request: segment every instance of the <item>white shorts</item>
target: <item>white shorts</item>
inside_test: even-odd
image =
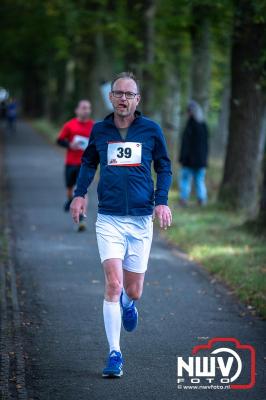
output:
[[[148,260],[153,236],[153,226],[152,215],[138,216],[115,216],[102,214],[98,213],[96,223],[95,222],[97,241],[101,262],[107,259],[114,258],[118,258],[123,260],[123,268],[129,271],[139,273],[144,273],[147,269]]]

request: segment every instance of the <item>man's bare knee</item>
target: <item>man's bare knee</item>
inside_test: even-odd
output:
[[[139,300],[141,298],[142,294],[142,287],[139,285],[130,285],[130,286],[126,288],[126,292],[128,296],[134,300]]]
[[[105,296],[106,300],[113,301],[118,301],[122,288],[123,275],[122,273],[121,260],[119,259],[108,259],[103,262],[104,269],[105,273]]]
[[[106,284],[106,290],[108,293],[109,294],[113,296],[119,296],[121,292],[122,288],[122,284],[121,282],[117,280],[112,280],[114,281],[108,281]]]

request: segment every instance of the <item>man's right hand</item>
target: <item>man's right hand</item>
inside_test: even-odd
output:
[[[75,197],[72,201],[70,207],[72,217],[75,223],[79,223],[79,221],[80,215],[84,215],[82,216],[86,217],[86,202],[85,198],[81,197]]]

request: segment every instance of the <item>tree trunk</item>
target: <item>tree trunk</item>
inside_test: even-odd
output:
[[[112,72],[113,61],[110,53],[110,49],[107,48],[103,32],[99,31],[95,32],[94,40],[93,53],[87,53],[79,55],[78,57],[76,69],[76,94],[77,100],[84,98],[89,99],[92,105],[92,115],[95,120],[102,119],[110,111],[106,110],[104,101],[102,97],[101,88],[101,84],[106,81],[108,81],[113,77]]]
[[[256,222],[260,228],[262,228],[263,231],[266,231],[266,154],[265,152],[264,159],[264,169],[263,167],[264,173],[263,182],[261,191],[261,195],[259,211],[258,216]]]
[[[181,96],[180,89],[180,84],[177,72],[172,63],[166,66],[165,81],[166,91],[163,97],[162,105],[161,110],[161,125],[166,137],[169,150],[170,156],[173,161],[173,165],[175,165],[177,158],[178,135],[180,128],[180,114],[181,110],[180,97]]]
[[[204,5],[193,6],[192,13],[193,23],[190,30],[191,34],[192,59],[191,72],[191,98],[199,103],[202,107],[205,114],[207,113],[209,104],[209,87],[211,70],[210,41],[210,25],[208,13],[208,8]]]
[[[90,80],[90,86],[89,90],[92,104],[93,108],[93,115],[95,119],[100,119],[106,116],[110,111],[107,110],[105,104],[101,91],[101,83],[108,81],[113,77],[112,70],[113,64],[113,60],[110,51],[107,47],[105,42],[105,38],[102,32],[97,32],[95,38],[95,44],[94,63],[91,71]]]
[[[57,63],[53,64],[47,66],[46,78],[46,82],[44,94],[44,117],[52,121],[58,122],[62,121],[69,116],[68,109],[68,104],[69,98],[66,93],[67,65],[68,64],[65,60]]]
[[[154,63],[155,55],[154,47],[155,33],[154,24],[156,9],[156,0],[145,0],[143,13],[144,17],[143,25],[144,31],[144,64],[142,82],[143,80],[142,103],[142,107],[143,113],[151,117],[154,113],[154,102],[153,104],[154,95],[153,84],[154,86],[153,72],[152,68]]]
[[[266,101],[261,79],[263,72],[262,54],[265,49],[265,33],[266,25],[262,23],[255,23],[251,2],[244,0],[238,4],[234,29],[231,64],[231,94],[229,128],[229,134],[223,179],[220,190],[219,199],[235,208],[244,208],[253,214],[256,208],[258,186],[265,140],[265,129],[263,129],[263,121],[266,111]]]
[[[57,108],[58,118],[60,120],[66,119],[73,115],[73,111],[76,107],[75,90],[75,77],[76,63],[74,58],[70,57],[64,64],[60,69],[62,73],[58,77],[57,93],[58,103],[59,103]]]
[[[22,91],[22,95],[23,113],[27,116],[36,118],[41,116],[43,114],[44,98],[43,94],[44,86],[43,80],[40,77],[41,74],[40,71],[36,71],[36,65],[30,65],[25,68],[23,86]]]
[[[219,134],[221,138],[221,143],[223,147],[223,149],[227,147],[226,146],[228,139],[228,128],[229,122],[230,102],[230,89],[226,84],[225,86],[222,97],[222,104],[221,111],[219,117]]]
[[[218,118],[218,123],[216,131],[215,129],[215,134],[212,138],[212,156],[224,159],[225,155],[228,138],[229,119],[230,103],[230,87],[229,82],[225,82],[224,87],[221,98],[221,107]]]

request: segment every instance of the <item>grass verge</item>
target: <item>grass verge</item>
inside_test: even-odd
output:
[[[60,127],[46,119],[35,119],[30,121],[31,126],[47,138],[50,142],[55,143],[57,137],[59,133]]]
[[[265,237],[256,235],[244,227],[245,215],[223,209],[215,200],[219,183],[221,164],[211,161],[208,173],[209,177],[207,181],[211,196],[211,201],[206,207],[200,208],[191,202],[191,207],[183,208],[177,208],[178,192],[174,190],[170,192],[169,203],[173,210],[173,225],[165,234],[166,238],[187,253],[190,258],[200,263],[211,273],[231,287],[240,300],[246,304],[250,310],[255,309],[262,317],[266,319],[266,254]]]

